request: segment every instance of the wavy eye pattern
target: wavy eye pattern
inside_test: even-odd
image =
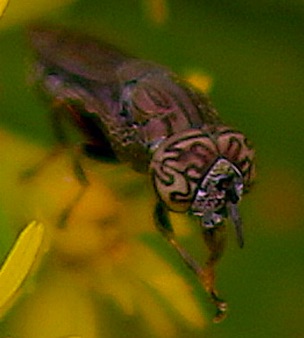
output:
[[[252,149],[248,144],[244,135],[227,127],[222,126],[217,128],[205,128],[195,130],[191,129],[175,135],[165,141],[160,145],[152,159],[151,164],[151,168],[156,188],[161,198],[170,209],[179,212],[185,212],[189,209],[197,190],[199,184],[217,158],[225,158],[233,164],[241,171],[243,179],[245,185],[249,185],[254,175],[254,170],[253,159],[254,153]]]

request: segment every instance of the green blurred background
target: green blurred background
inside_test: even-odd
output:
[[[219,269],[218,283],[230,304],[229,319],[218,325],[210,324],[201,332],[191,333],[180,333],[182,337],[202,336],[215,338],[244,337],[304,337],[303,319],[304,313],[304,242],[303,219],[304,201],[302,188],[304,183],[304,113],[304,2],[300,0],[251,0],[219,1],[169,0],[164,2],[166,10],[163,17],[153,14],[151,2],[142,0],[80,0],[59,8],[44,11],[41,3],[41,13],[26,6],[14,16],[9,7],[0,25],[0,119],[1,127],[40,144],[48,145],[53,141],[45,107],[39,101],[29,87],[26,75],[30,64],[24,31],[25,24],[34,19],[53,21],[87,31],[137,56],[167,65],[178,73],[184,74],[192,70],[198,70],[211,76],[214,84],[211,93],[211,99],[225,121],[243,131],[255,144],[257,155],[257,179],[251,193],[244,199],[241,209],[245,225],[245,249],[238,250],[231,230],[227,251]],[[8,230],[1,231],[0,241],[7,250]],[[11,1],[12,9],[18,7],[18,0]],[[3,228],[7,227],[8,220],[3,217]],[[129,337],[137,337],[136,333],[130,333]]]

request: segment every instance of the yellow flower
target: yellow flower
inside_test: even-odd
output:
[[[29,20],[33,20],[38,18],[45,14],[64,6],[71,4],[74,0],[56,0],[52,1],[44,0],[18,1],[0,0],[0,18],[8,6],[8,9],[4,16],[1,19],[1,28],[10,26],[26,22]]]
[[[29,224],[22,232],[19,236],[14,246],[9,253],[0,270],[0,318],[4,315],[8,308],[16,297],[18,291],[28,276],[34,264],[37,263],[38,253],[41,248],[42,240],[43,240],[44,228],[42,224],[34,221]]]
[[[0,17],[2,16],[8,4],[8,0],[0,0]]]
[[[143,330],[157,337],[178,335],[178,323],[191,329],[199,329],[205,327],[205,320],[202,305],[193,292],[194,285],[189,284],[188,269],[176,258],[175,254],[154,228],[153,216],[154,194],[148,175],[138,174],[126,166],[100,163],[81,156],[80,160],[90,183],[77,204],[71,205],[82,188],[74,173],[70,155],[62,153],[48,162],[32,177],[20,182],[20,174],[45,155],[43,151],[2,133],[0,148],[3,167],[0,177],[1,187],[9,192],[0,201],[0,205],[4,205],[6,211],[13,210],[10,217],[15,218],[14,224],[28,217],[40,220],[45,225],[46,233],[50,239],[50,252],[44,266],[43,273],[39,274],[35,289],[15,307],[8,326],[13,336],[46,338],[75,336],[88,337],[112,337],[114,332],[124,333],[123,322],[134,320],[133,329],[138,330],[138,319]],[[182,220],[174,220],[174,224],[178,223],[178,232],[185,238],[191,238],[192,234],[191,228]],[[72,206],[65,225],[60,227],[58,220],[68,205]],[[19,156],[12,157],[12,151]],[[178,270],[185,271],[182,275]]]
[[[195,87],[205,93],[209,93],[211,91],[213,84],[213,79],[211,76],[207,75],[201,71],[197,70],[188,70],[185,76],[186,80],[190,83]]]

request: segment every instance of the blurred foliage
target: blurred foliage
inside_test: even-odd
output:
[[[26,294],[1,324],[0,331],[21,337],[31,328],[37,330],[30,337],[59,337],[58,323],[73,336],[90,329],[83,337],[159,336],[162,328],[176,337],[301,337],[303,330],[302,320],[304,313],[302,302],[304,297],[303,278],[304,248],[303,219],[304,200],[302,189],[304,181],[303,108],[304,2],[299,0],[216,1],[174,0],[161,1],[135,0],[77,0],[65,6],[52,6],[46,1],[22,3],[12,0],[0,22],[0,97],[1,127],[10,133],[8,139],[2,136],[1,143],[2,167],[0,177],[2,194],[0,216],[1,226],[0,253],[3,258],[20,228],[34,218],[41,217],[49,229],[53,244],[37,278],[37,287],[28,289]],[[29,86],[28,75],[32,58],[25,37],[25,24],[34,19],[58,23],[95,35],[135,55],[165,64],[180,74],[189,78],[193,71],[212,78],[212,100],[226,122],[242,130],[255,144],[257,151],[257,181],[250,194],[244,198],[241,209],[245,225],[245,247],[241,252],[237,247],[231,230],[227,251],[219,269],[218,284],[229,302],[231,311],[227,320],[220,325],[206,324],[203,307],[211,313],[212,307],[205,304],[205,297],[196,282],[155,231],[149,215],[152,210],[151,191],[147,188],[135,203],[127,198],[123,210],[124,221],[118,228],[80,226],[91,222],[90,215],[102,215],[104,208],[115,208],[117,200],[108,189],[112,170],[90,162],[89,166],[94,185],[88,205],[94,209],[79,209],[79,221],[62,233],[53,226],[62,206],[77,189],[71,173],[67,174],[68,164],[53,163],[31,184],[17,184],[18,173],[38,160],[44,153],[37,145],[50,146],[53,141],[47,109],[39,100]],[[181,220],[181,237],[197,254],[202,247],[193,224],[188,231]],[[119,236],[124,239],[119,250],[109,251],[105,244],[115,242]],[[99,289],[107,290],[118,301],[113,304]],[[52,313],[45,322],[36,320],[41,313]],[[101,268],[105,274],[104,283],[99,285]],[[159,274],[164,278],[162,283],[152,280]],[[193,288],[195,299],[191,298],[186,287]],[[135,175],[137,184],[146,186],[143,180]],[[195,320],[190,323],[191,304]],[[116,175],[123,178],[128,170],[124,171]],[[55,331],[45,333],[46,327]],[[116,329],[116,336],[111,331],[111,327]],[[114,190],[122,186],[121,180]],[[122,253],[117,258],[113,252]],[[158,282],[163,288],[155,287]]]

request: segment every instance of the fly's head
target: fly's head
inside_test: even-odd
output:
[[[198,186],[196,194],[190,209],[193,214],[202,217],[203,223],[205,227],[212,227],[222,223],[223,218],[227,217],[227,212],[226,207],[232,204],[237,204],[243,193],[243,188],[244,186],[242,174],[239,169],[225,158],[218,158],[208,171],[206,175]]]
[[[207,228],[212,228],[222,225],[226,218],[230,218],[235,226],[239,245],[243,246],[242,225],[237,206],[243,194],[248,188],[254,176],[254,151],[244,135],[226,126],[209,126],[204,128],[187,130],[174,135],[162,142],[155,152],[151,162],[151,169],[156,191],[160,199],[164,202],[168,209],[177,212],[187,212],[200,218],[202,227]]]

